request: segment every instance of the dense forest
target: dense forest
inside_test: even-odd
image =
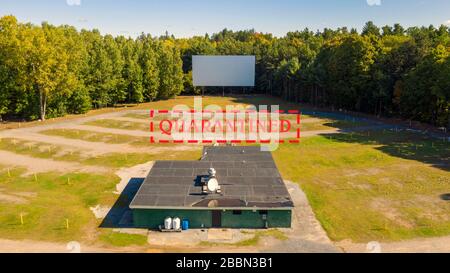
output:
[[[282,38],[249,30],[236,32],[225,29],[219,33],[186,39],[178,39],[169,35],[158,37],[143,34],[134,39],[120,36],[101,35],[99,31],[78,30],[70,26],[54,26],[44,22],[41,26],[19,23],[13,15],[0,18],[0,118],[42,119],[70,114],[84,113],[91,109],[126,103],[138,103],[170,98],[182,94],[199,94],[202,90],[192,86],[192,55],[257,55],[256,87],[245,92],[270,94],[292,101],[345,110],[358,111],[381,116],[401,117],[446,127],[450,127],[450,30],[447,26],[412,27],[406,29],[399,25],[379,27],[370,22],[365,25],[361,33],[354,29],[342,28],[314,32],[307,29],[289,33]],[[216,92],[213,87],[205,92]]]

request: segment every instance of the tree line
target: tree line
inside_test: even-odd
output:
[[[192,55],[255,55],[257,60],[256,71],[256,87],[246,92],[271,94],[295,102],[301,102],[329,108],[364,112],[382,116],[401,117],[446,127],[450,127],[450,30],[447,26],[411,27],[406,29],[399,25],[379,27],[369,21],[361,32],[349,28],[329,29],[314,32],[308,29],[287,33],[283,38],[252,30],[238,31],[224,30],[214,34],[188,38],[176,38],[167,34],[157,38],[144,34],[134,39],[120,36],[102,35],[97,31],[78,30],[69,26],[54,26],[44,23],[40,26],[20,23],[12,16],[0,18],[0,116],[33,119],[61,116],[70,113],[84,113],[90,109],[116,105],[122,103],[138,103],[170,98],[182,94],[200,94],[202,90],[192,85]],[[207,92],[221,92],[221,88],[208,88]]]
[[[179,49],[171,42],[153,38],[147,35],[142,35],[136,39],[108,35],[102,36],[97,30],[80,32],[69,26],[53,26],[44,22],[41,26],[19,23],[12,15],[0,18],[0,116],[9,116],[30,119],[42,119],[70,114],[84,113],[91,109],[115,105],[119,103],[138,103],[174,97],[183,90],[184,77]]]

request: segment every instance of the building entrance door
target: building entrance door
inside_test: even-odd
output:
[[[222,212],[219,210],[213,210],[212,213],[212,227],[215,228],[219,228],[223,225],[221,223],[222,217]]]

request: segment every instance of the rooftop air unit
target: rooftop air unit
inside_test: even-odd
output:
[[[221,188],[218,181],[216,177],[216,171],[214,168],[210,168],[208,171],[208,177],[204,180],[203,181],[202,186],[202,190],[203,194],[217,193],[220,194],[221,192]]]

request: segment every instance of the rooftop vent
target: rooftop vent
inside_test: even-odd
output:
[[[202,156],[201,160],[204,160],[208,154],[208,152],[204,152],[204,154]]]
[[[209,178],[214,178],[216,177],[216,173],[217,173],[215,169],[213,168],[211,168],[208,170]]]

